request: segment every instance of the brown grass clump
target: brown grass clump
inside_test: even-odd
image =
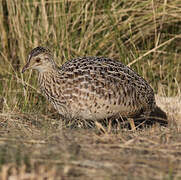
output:
[[[5,180],[9,179],[16,180],[37,180],[42,179],[51,180],[55,178],[56,176],[56,171],[55,167],[52,168],[41,165],[35,168],[36,167],[33,167],[31,172],[26,172],[28,171],[26,166],[24,165],[17,167],[16,165],[10,164],[6,164],[8,165],[4,165],[2,168],[0,176],[1,180]]]

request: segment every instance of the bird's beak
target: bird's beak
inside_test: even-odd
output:
[[[23,67],[22,72],[23,73],[28,69],[30,68],[30,62],[31,56],[29,55],[28,57],[27,64]]]
[[[22,72],[23,73],[28,69],[30,68],[29,63],[29,62],[23,67]]]

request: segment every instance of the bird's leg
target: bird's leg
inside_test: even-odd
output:
[[[134,124],[134,119],[132,118],[128,118],[129,124],[130,122],[131,130],[134,131],[136,130],[135,122]]]

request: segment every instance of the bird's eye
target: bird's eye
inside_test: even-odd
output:
[[[41,59],[39,57],[38,59],[37,57],[36,62],[39,63]]]

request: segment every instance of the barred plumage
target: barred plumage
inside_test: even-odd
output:
[[[147,82],[135,72],[120,62],[108,58],[98,57],[84,57],[71,60],[60,67],[57,67],[49,50],[43,47],[37,47],[30,52],[28,61],[22,71],[23,72],[28,68],[39,70],[39,84],[42,92],[58,111],[58,112],[64,116],[74,118],[80,118],[94,120],[99,120],[119,115],[123,117],[134,117],[141,114],[148,115],[156,106],[154,92]]]

